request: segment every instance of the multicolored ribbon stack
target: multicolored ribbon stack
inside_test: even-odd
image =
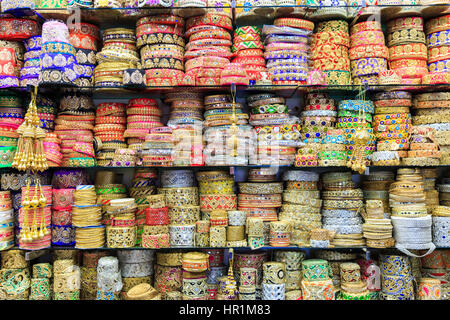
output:
[[[310,241],[310,230],[317,228],[321,228],[321,210],[322,200],[320,200],[320,193],[318,188],[319,174],[313,172],[301,171],[286,171],[282,179],[286,182],[283,194],[283,203],[279,216],[279,220],[284,221],[284,220],[292,222],[293,229],[291,233],[291,243],[303,247],[308,245]]]
[[[183,84],[187,85],[208,86],[219,86],[222,71],[228,63],[232,55],[231,49],[232,43],[231,39],[232,21],[229,16],[213,13],[208,13],[195,17],[189,18],[186,23],[186,30],[185,35],[188,40],[184,57],[186,61],[185,65],[186,73]]]
[[[137,232],[136,243],[139,247],[142,242],[143,227],[146,221],[146,210],[150,204],[148,197],[157,192],[155,186],[157,175],[156,170],[152,169],[137,169],[135,173],[131,185],[130,190],[130,197],[134,198],[137,205],[136,216],[136,222]]]
[[[106,207],[106,212],[104,216],[106,227],[107,246],[110,248],[128,248],[136,246],[137,238],[136,215],[137,206],[134,198],[123,198],[121,199],[112,199]]]
[[[206,145],[203,151],[205,156],[205,161],[206,165],[248,165],[248,158],[255,155],[256,136],[252,126],[247,125],[248,114],[243,112],[241,103],[233,103],[230,95],[211,95],[204,98],[205,111],[205,117],[204,126],[207,127],[203,136]],[[237,131],[232,125],[233,121],[231,119],[234,112],[236,116]]]
[[[40,34],[40,29],[36,21],[29,19],[14,18],[12,15],[6,15],[0,19],[0,38],[2,41],[2,47],[0,51],[0,64],[1,68],[0,73],[0,88],[17,87],[19,86],[20,71],[23,66],[24,55],[23,52],[24,51],[22,43],[19,42]]]
[[[136,85],[143,80],[147,86],[175,86],[181,83],[184,76],[184,56],[185,42],[183,35],[185,22],[183,18],[173,15],[163,14],[161,15],[144,17],[139,19],[136,24],[137,47],[140,49],[141,57],[141,63],[144,70],[140,69],[132,70],[126,70],[127,73],[131,73],[130,80]]]
[[[334,128],[337,114],[334,100],[329,98],[327,94],[321,93],[311,93],[306,96],[306,104],[304,109],[300,114],[300,123],[302,127],[301,132],[301,142],[306,144],[298,148],[296,157],[295,166],[300,167],[312,167],[318,165],[317,154],[322,151],[322,140],[330,129]]]
[[[247,103],[251,109],[250,124],[254,126],[258,141],[257,154],[258,158],[254,164],[263,165],[275,164],[282,165],[289,165],[294,162],[296,149],[300,135],[298,122],[298,118],[289,115],[289,109],[284,98],[275,95],[271,93],[264,93],[247,96]]]
[[[193,246],[194,238],[195,223],[200,219],[200,210],[198,192],[198,188],[194,187],[195,179],[193,171],[187,170],[167,170],[162,172],[161,176],[162,188],[158,188],[158,193],[164,195],[165,199],[165,204],[170,208],[168,209],[169,222],[170,246],[188,247]]]
[[[347,0],[335,0],[337,1],[329,0],[307,0],[306,4],[313,7],[316,7],[315,11],[310,15],[318,20],[325,20],[333,18],[336,19],[347,19],[348,17],[352,17],[351,12],[352,8],[347,6]]]
[[[406,254],[411,255],[409,250],[422,249],[432,252],[436,246],[432,242],[432,218],[428,214],[426,204],[426,198],[424,190],[424,179],[420,169],[414,169],[402,168],[397,171],[396,181],[390,185],[390,192],[389,196],[391,209],[391,218],[394,229],[394,237],[396,241],[395,247]]]
[[[207,282],[209,296],[209,300],[215,300],[217,292],[218,278],[225,276],[227,271],[226,267],[223,262],[224,250],[218,249],[209,249],[203,251],[209,255],[209,269],[206,270]]]
[[[350,46],[349,29],[348,23],[343,20],[331,20],[329,21],[323,21],[318,23],[315,29],[315,32],[312,37],[311,53],[312,69],[324,73],[326,82],[329,85],[348,85],[352,83],[350,73],[349,46]]]
[[[314,23],[310,21],[297,18],[278,18],[274,20],[274,25],[266,25],[263,29],[263,33],[266,37],[265,42],[266,47],[265,54],[267,70],[272,75],[273,85],[297,85],[306,84],[308,72],[308,53],[309,47],[308,38],[314,28]],[[273,48],[273,50],[268,50],[268,48]]]
[[[103,215],[106,215],[106,208],[109,204],[111,200],[116,199],[122,199],[127,197],[127,186],[121,183],[117,183],[116,179],[118,178],[116,174],[112,171],[96,171],[95,183],[97,196],[97,202],[101,207]],[[102,223],[106,225],[106,220],[104,217]]]
[[[208,253],[194,252],[183,253],[182,260],[182,264],[183,286],[182,290],[183,296],[183,300],[209,300],[209,295],[208,290],[206,270],[209,269],[209,257]]]
[[[171,104],[171,112],[167,125],[172,128],[172,132],[175,144],[174,148],[173,161],[174,166],[196,166],[204,164],[203,149],[203,137],[202,133],[203,123],[203,93],[186,91],[169,92],[165,97],[165,104]]]
[[[159,250],[156,252],[155,277],[155,286],[158,291],[162,294],[163,298],[170,300],[181,300],[182,296],[181,292],[183,284],[182,279],[183,279],[182,272],[182,253],[174,251],[166,252]]]
[[[82,91],[90,91],[90,87],[92,87],[94,83],[93,72],[97,62],[96,55],[99,48],[100,36],[100,32],[98,27],[92,24],[82,22],[84,23],[71,23],[69,29],[69,36],[70,42],[75,49],[75,55],[78,63],[82,69],[82,72],[79,78],[75,80],[75,83],[82,88]]]
[[[344,134],[342,129],[330,129],[322,139],[322,150],[317,154],[318,162],[319,166],[345,166],[347,162],[347,155],[345,151],[345,141]]]
[[[231,61],[234,63],[240,63],[246,71],[250,81],[250,85],[254,84],[258,81],[262,80],[266,75],[267,73],[263,51],[264,47],[261,38],[261,28],[254,26],[242,26],[234,30],[234,37],[233,52],[235,52],[236,57]]]
[[[39,86],[72,86],[76,85],[75,79],[77,79],[83,74],[84,68],[78,64],[75,54],[76,54],[75,50],[72,44],[70,44],[68,27],[65,23],[54,20],[45,22],[42,27],[42,44],[40,56],[41,66],[39,76]]]
[[[376,21],[369,21],[358,23],[352,26],[350,32],[350,49],[351,71],[354,85],[378,85],[378,75],[387,70],[388,49],[385,45],[385,39],[382,31],[380,22]]]
[[[330,266],[331,270],[331,276],[333,285],[335,292],[340,291],[340,284],[341,280],[340,273],[340,264],[347,262],[352,262],[357,259],[358,255],[354,252],[346,252],[339,250],[340,251],[332,250],[316,250],[313,258],[327,260]]]
[[[129,100],[127,107],[127,122],[126,129],[123,136],[128,139],[127,140],[130,149],[137,150],[141,150],[146,136],[150,131],[153,128],[162,126],[161,119],[161,111],[158,107],[157,101],[153,99],[143,98],[137,98]]]
[[[57,112],[57,104],[54,100],[50,98],[45,96],[40,95],[36,97],[36,105],[39,118],[41,123],[40,127],[46,131],[47,133],[53,131],[55,124],[55,120]]]
[[[286,264],[282,262],[276,262],[270,261],[264,263],[263,266],[262,294],[262,300],[285,300],[286,282]]]
[[[433,242],[436,246],[441,247],[448,247],[450,243],[450,240],[448,236],[448,229],[450,225],[450,207],[444,206],[438,206],[433,209],[432,216],[432,220],[433,224],[432,228],[433,236]]]
[[[377,139],[377,151],[371,155],[372,164],[381,166],[390,165],[399,165],[401,158],[406,157],[406,152],[409,148],[409,133],[411,126],[411,121],[410,108],[412,105],[412,97],[411,93],[402,91],[394,91],[392,92],[386,92],[378,93],[374,96],[375,112],[373,119],[372,126],[375,132]]]
[[[434,130],[433,134],[435,140],[438,144],[441,152],[441,164],[446,164],[450,163],[450,127],[448,113],[448,108],[450,105],[450,94],[447,92],[433,92],[431,93],[416,94],[414,98],[414,109],[421,112],[423,116],[420,119],[423,124],[415,124],[416,126],[433,128]]]
[[[372,115],[374,112],[374,105],[372,101],[364,100],[341,100],[338,107],[339,115],[337,121],[336,128],[343,129],[344,137],[347,141],[345,149],[350,160],[354,159],[360,155],[367,166],[369,163],[368,156],[374,152],[376,147],[376,137],[374,134],[374,129],[371,128]],[[360,129],[366,130],[370,138],[366,144],[362,146],[363,150],[358,150],[356,143],[357,137],[356,135]]]
[[[224,171],[203,171],[197,173],[197,179],[199,186],[200,207],[202,219],[205,220],[209,220],[211,211],[220,210],[231,211],[237,209],[237,198],[234,192],[235,182],[234,184],[234,179],[231,175]]]
[[[335,291],[333,286],[333,282],[331,278],[333,276],[331,268],[329,264],[326,260],[318,259],[310,259],[302,261],[302,279],[301,284],[303,297],[301,298],[304,300],[335,300]]]
[[[42,38],[39,34],[38,36],[34,36],[24,41],[24,44],[26,51],[24,54],[24,62],[23,66],[20,70],[20,86],[25,87],[29,85],[37,86],[40,70],[41,61],[40,60],[40,54],[42,43]]]
[[[116,88],[123,86],[124,71],[128,69],[136,69],[140,63],[139,55],[137,51],[135,29],[117,28],[110,28],[103,31],[103,47],[101,51],[96,54],[96,59],[98,64],[94,69],[94,82],[96,87]]]
[[[389,187],[392,182],[394,182],[394,173],[387,171],[378,171],[376,172],[371,172],[367,177],[362,183],[362,187],[365,200],[381,200],[383,204],[383,211],[386,218],[390,217],[389,196]]]
[[[437,166],[440,162],[441,153],[434,137],[435,130],[433,128],[427,127],[416,126],[416,124],[420,124],[428,122],[430,118],[426,116],[420,115],[418,116],[413,116],[413,126],[409,133],[410,133],[410,147],[407,153],[407,157],[402,158],[401,165],[410,166],[416,166],[420,164],[423,166]]]
[[[122,148],[126,148],[127,144],[126,145],[124,136],[126,119],[125,118],[125,112],[126,104],[120,103],[105,102],[97,105],[96,110],[94,133],[94,141],[96,141],[96,154],[97,164],[100,166],[108,166],[113,159],[116,149]]]
[[[269,244],[270,234],[270,221],[277,221],[277,208],[282,207],[282,202],[283,182],[276,182],[276,178],[269,176],[269,172],[265,170],[260,170],[248,177],[248,182],[243,182],[239,183],[238,206],[238,210],[247,212],[247,217],[254,217],[264,219],[264,244]],[[261,183],[261,178],[265,181]],[[267,176],[265,180],[263,176]]]
[[[93,134],[95,115],[93,111],[94,107],[91,97],[86,96],[67,96],[60,100],[60,110],[55,121],[56,124],[54,134],[55,132],[61,141],[60,150],[63,155],[62,166],[81,167],[93,167],[96,163],[93,142]]]
[[[400,78],[403,84],[410,84],[414,85],[421,84],[423,77],[428,74],[427,63],[427,57],[425,35],[423,28],[423,18],[418,16],[411,17],[403,17],[392,20],[387,23],[387,45],[389,48],[390,69],[395,71]]]
[[[251,252],[246,252],[236,253],[233,262],[234,277],[239,285],[242,287],[247,287],[247,290],[244,289],[244,294],[247,293],[252,296],[256,296],[256,299],[261,299],[262,293],[263,267],[264,262],[267,262],[269,259],[267,252]]]
[[[61,246],[75,246],[75,229],[72,225],[72,207],[74,203],[74,196],[75,188],[68,188],[66,189],[53,189],[53,196],[52,219],[52,245]]]
[[[168,225],[169,223],[168,208],[166,204],[164,195],[160,194],[156,195],[151,195],[147,197],[148,204],[144,210],[145,214],[145,223],[143,227],[142,240],[141,245],[145,248],[156,248],[154,249],[169,247],[169,229]]]
[[[169,127],[154,127],[156,128],[151,128],[149,134],[146,135],[145,140],[142,144],[142,148],[140,154],[142,158],[144,166],[173,166],[173,160],[174,138],[172,134],[172,129]]]
[[[450,83],[450,50],[449,52],[450,44],[450,16],[449,14],[428,20],[425,25],[426,37],[427,37],[428,57],[427,63],[430,74],[424,76],[422,80],[422,84],[446,84]]]
[[[362,220],[360,215],[360,211],[363,207],[363,193],[361,189],[357,188],[352,180],[351,172],[331,172],[323,174],[323,185],[324,191],[322,195],[323,203],[322,216],[323,214],[323,228],[336,232],[332,244],[336,246],[342,247],[363,246],[365,243],[362,232]]]
[[[16,130],[24,122],[24,111],[20,97],[13,95],[0,95],[0,167],[11,167],[17,147],[17,141],[19,136]]]

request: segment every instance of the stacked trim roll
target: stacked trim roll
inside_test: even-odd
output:
[[[73,259],[63,259],[59,260],[55,260],[53,266],[53,272],[54,276],[53,283],[53,300],[80,300],[80,291],[81,285],[80,270],[79,266],[75,265]]]
[[[283,194],[283,203],[279,217],[280,221],[286,220],[291,222],[293,229],[291,233],[291,243],[301,247],[309,245],[310,235],[310,230],[322,227],[320,210],[322,205],[322,200],[320,200],[320,193],[318,188],[319,174],[305,171],[288,171],[284,174],[285,188]]]
[[[108,102],[104,103],[97,104],[94,132],[94,139],[98,139],[97,144],[96,156],[99,166],[108,166],[113,159],[116,149],[126,147],[124,136],[126,119],[125,121],[125,112],[126,104],[122,103],[111,103]]]
[[[186,91],[169,92],[165,97],[164,103],[171,104],[171,112],[167,125],[172,128],[172,132],[174,137],[175,147],[174,145],[173,164],[176,166],[191,166],[204,165],[203,148],[203,137],[202,133],[203,125],[203,97],[202,93]]]
[[[118,258],[114,257],[106,256],[108,257],[103,257],[98,260],[97,273],[97,296],[96,300],[120,300],[120,293],[123,286],[121,275],[121,271],[119,267],[119,262]]]
[[[378,85],[378,75],[388,69],[387,63],[388,55],[388,50],[385,45],[385,41],[380,22],[376,21],[367,21],[365,22],[357,23],[351,27],[350,46],[351,73],[352,75],[354,85]]]
[[[343,20],[332,20],[328,21],[319,22],[315,28],[315,32],[312,37],[312,53],[311,57],[314,70],[322,71],[325,75],[326,84],[331,85],[352,85],[352,80],[350,70],[349,48],[350,44],[349,27],[347,22]]]
[[[450,15],[448,15],[438,17],[428,20],[425,25],[426,36],[428,51],[428,69],[430,73],[422,79],[422,84],[435,84],[450,83],[450,55],[449,51],[450,43],[449,35],[450,29]]]
[[[412,105],[412,96],[409,92],[399,91],[378,93],[374,96],[375,113],[372,124],[377,140],[377,151],[371,155],[372,164],[381,166],[392,165],[400,165],[400,159],[406,157],[406,152],[410,147],[409,143],[411,124],[410,108]],[[415,148],[420,147],[413,141]]]
[[[175,86],[182,83],[184,75],[184,52],[185,42],[183,38],[184,26],[184,19],[177,16],[166,14],[144,17],[139,19],[136,24],[137,46],[140,49],[142,69],[135,72],[146,72],[143,76],[146,86]]]
[[[404,17],[393,19],[387,23],[387,45],[389,48],[390,69],[395,71],[401,78],[402,84],[422,84],[422,78],[428,74],[427,62],[427,58],[425,34],[423,30],[423,18],[418,16]]]
[[[74,205],[72,208],[72,224],[75,228],[75,239],[77,248],[96,248],[103,247],[105,243],[105,228],[102,224],[102,217],[101,206],[97,204],[97,198],[95,186],[91,185],[77,185],[74,195]]]
[[[266,59],[267,70],[272,76],[272,85],[297,85],[306,84],[308,70],[308,53],[309,47],[308,38],[311,34],[314,28],[314,23],[310,21],[297,18],[278,18],[274,20],[274,25],[268,26],[264,26],[263,31],[265,38],[266,51],[264,55]],[[267,50],[272,47],[275,50]]]

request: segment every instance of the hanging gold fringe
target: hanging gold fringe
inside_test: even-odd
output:
[[[237,136],[238,132],[237,122],[238,120],[235,109],[235,89],[233,86],[231,90],[232,100],[232,114],[230,117],[231,124],[230,129],[230,133],[231,135],[227,143],[229,148],[231,149],[230,154],[233,158],[238,156],[237,148],[238,149],[239,144],[239,140]]]
[[[43,146],[43,140],[45,137],[45,131],[40,126],[40,119],[37,112],[36,100],[37,94],[37,86],[31,93],[31,101],[29,105],[28,110],[25,116],[24,121],[17,130],[19,136],[16,153],[12,165],[12,167],[22,171],[29,169],[36,171],[45,171],[48,167],[47,159],[46,159]]]
[[[30,201],[29,193],[33,181],[27,180],[26,190],[22,202],[23,211],[22,228],[20,234],[20,240],[24,243],[42,239],[51,232],[45,227],[45,214],[43,209],[46,205],[47,201],[43,193],[40,180],[36,173],[38,171],[44,171],[48,169],[48,165],[44,150],[43,143],[45,136],[45,131],[40,126],[40,119],[38,115],[36,103],[37,91],[37,86],[31,93],[31,100],[23,122],[17,130],[19,136],[16,153],[12,165],[12,167],[22,171],[32,171],[35,188],[33,197]],[[41,218],[38,222],[37,215],[38,209],[41,209]],[[31,210],[33,217],[28,217]]]
[[[363,106],[359,107],[358,116],[359,120],[357,123],[357,127],[354,134],[354,151],[352,155],[347,162],[347,166],[353,170],[362,174],[366,171],[366,162],[367,158],[365,153],[365,149],[370,139],[370,135],[366,127],[366,121],[365,112]],[[365,95],[363,90],[358,96],[362,95],[362,100],[365,100]]]

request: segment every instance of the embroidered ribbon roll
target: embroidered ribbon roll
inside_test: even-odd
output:
[[[262,300],[285,300],[285,285],[284,283],[280,284],[275,284],[263,283],[262,286]]]
[[[312,281],[303,279],[301,283],[301,287],[303,295],[303,300],[335,300],[335,291],[332,279]]]
[[[419,300],[441,300],[441,282],[439,279],[429,278],[421,278],[420,281],[419,285],[418,294]]]

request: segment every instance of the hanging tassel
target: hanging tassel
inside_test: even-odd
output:
[[[29,225],[28,212],[30,207],[29,192],[30,187],[30,183],[28,180],[25,193],[24,198],[23,202],[22,200],[23,214],[22,229],[20,233],[20,238],[22,242],[28,242],[32,241]]]
[[[232,102],[232,113],[230,116],[231,125],[229,130],[231,135],[227,142],[228,148],[231,149],[230,154],[233,158],[238,156],[237,148],[238,150],[239,144],[239,140],[237,136],[238,132],[237,122],[238,120],[236,113],[235,106],[235,97],[236,93],[235,90],[235,86],[232,86],[231,90]]]
[[[17,130],[19,137],[16,153],[12,165],[12,167],[22,171],[29,169],[37,171],[45,171],[48,167],[47,159],[46,159],[43,146],[43,140],[45,137],[45,131],[40,126],[40,119],[37,112],[36,102],[37,92],[37,86],[31,93],[31,101],[29,105],[28,110],[25,116],[24,121]]]

